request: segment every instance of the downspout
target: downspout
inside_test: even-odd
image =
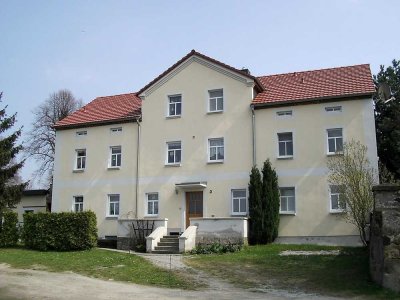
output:
[[[139,218],[138,217],[138,208],[139,188],[139,171],[140,155],[140,151],[141,131],[141,127],[140,123],[138,119],[136,119],[136,122],[138,126],[137,133],[137,146],[136,165],[136,190],[135,209],[135,219]]]
[[[256,140],[255,123],[255,114],[254,105],[250,105],[252,114],[252,138],[253,156],[253,168],[256,164]]]

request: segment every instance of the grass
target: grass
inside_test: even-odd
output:
[[[247,246],[240,252],[221,255],[199,255],[186,257],[185,262],[189,265],[207,272],[215,276],[226,279],[237,285],[248,288],[267,289],[283,289],[295,292],[315,293],[329,296],[369,298],[374,299],[400,299],[400,295],[383,288],[371,282],[369,278],[368,259],[368,251],[364,248],[351,248],[305,245],[288,245],[273,244],[260,246]],[[279,256],[280,252],[286,250],[337,250],[341,250],[342,255],[334,256]]]
[[[163,287],[190,289],[194,289],[194,284],[190,282],[178,274],[171,273],[164,269],[155,266],[141,257],[135,255],[98,249],[94,249],[86,251],[66,252],[44,252],[29,250],[21,248],[13,248],[9,249],[0,249],[0,263],[6,263],[15,268],[28,269],[36,269],[54,272],[60,272],[71,271],[79,274],[102,279],[130,282],[139,284]]]

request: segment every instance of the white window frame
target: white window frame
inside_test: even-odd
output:
[[[341,113],[342,111],[342,106],[340,105],[336,105],[332,106],[326,106],[325,108],[325,112],[330,114],[335,113]]]
[[[182,147],[182,142],[179,140],[175,141],[170,141],[166,142],[166,156],[165,165],[167,165],[180,166],[182,161],[182,152],[183,154]],[[169,162],[168,160],[170,151],[173,151],[174,155],[174,160],[173,162]],[[174,144],[178,144],[178,143],[180,144],[180,148],[178,149],[169,149],[170,145]],[[176,159],[176,152],[179,151],[180,151],[180,159],[178,162]]]
[[[81,195],[75,195],[77,196],[73,196],[73,200],[72,209],[73,212],[82,212],[84,209],[84,197]],[[77,202],[78,198],[82,199],[80,200],[82,201]],[[78,205],[78,210],[77,208]]]
[[[342,140],[342,149],[343,148],[344,142],[344,135],[343,128],[339,127],[335,127],[337,128],[330,128],[326,129],[326,139],[327,151],[327,155],[343,154],[341,153],[343,153],[343,149],[342,150],[342,151],[337,151],[337,140],[340,139]],[[339,137],[329,137],[329,131],[334,130],[338,130],[340,129],[341,131],[341,136]],[[335,143],[335,151],[333,152],[330,151],[329,146],[329,141],[330,139],[334,139]]]
[[[87,135],[87,130],[83,130],[81,131],[77,131],[76,134],[77,137],[83,137]]]
[[[150,193],[146,193],[145,198],[146,196],[145,211],[145,215],[151,217],[158,216],[160,211],[160,202],[159,193],[157,192],[148,192]],[[149,195],[157,195],[157,199],[149,199]],[[149,210],[149,203],[152,203],[152,210],[150,213]],[[155,213],[155,203],[157,203],[157,213]]]
[[[277,152],[278,154],[278,158],[293,158],[294,154],[294,135],[293,131],[284,131],[286,132],[281,132],[277,133],[277,140],[278,146]],[[279,135],[284,134],[289,134],[290,132],[292,139],[290,140],[286,140],[280,141],[279,136]],[[290,142],[292,143],[292,153],[291,155],[287,155],[287,143],[291,143]],[[280,143],[284,143],[285,145],[285,154],[283,155],[281,155],[280,150]]]
[[[174,94],[172,95],[168,95],[167,110],[167,117],[170,118],[177,118],[181,117],[182,113],[183,101],[183,97],[182,94]],[[171,103],[172,98],[176,98],[174,97],[180,97],[180,102],[173,102]],[[173,105],[175,110],[175,114],[171,114],[171,110],[170,109],[171,105]],[[177,104],[180,104],[180,113],[178,114],[176,113],[177,109]]]
[[[283,187],[279,187],[280,195],[280,202],[279,213],[283,215],[295,215],[296,213],[297,204],[296,201],[296,188],[292,186]],[[294,199],[294,211],[286,210],[287,211],[282,211],[281,202],[282,204],[282,199],[283,197],[286,198],[287,207],[289,207],[288,202],[289,204],[289,197],[293,197]],[[282,195],[281,191],[284,190],[289,190],[289,189],[294,191],[294,196],[282,196]]]
[[[110,146],[109,151],[110,151],[109,164],[109,168],[112,169],[118,169],[121,167],[122,163],[122,147],[120,146]],[[118,153],[114,153],[113,155],[113,149],[118,149],[121,151]],[[113,165],[113,160],[114,156],[115,158],[116,165]],[[119,156],[120,163],[118,166],[118,158]]]
[[[222,87],[221,89],[218,89],[208,90],[208,113],[219,113],[224,111],[224,95]],[[210,93],[213,92],[218,92],[216,91],[220,91],[222,92],[222,96],[216,97],[211,97]],[[215,101],[215,110],[212,110],[211,107],[211,103],[214,99]],[[221,102],[222,102],[222,109],[218,109],[218,103]]]
[[[338,196],[338,207],[340,204],[340,198],[341,193],[339,192],[332,192],[332,188],[335,187],[337,187],[337,185],[329,185],[329,204],[330,212],[333,213],[341,213],[345,212],[347,207],[346,208],[346,203],[344,203],[345,205],[345,207],[341,208],[339,207],[336,209],[332,207],[332,196]]]
[[[122,127],[113,127],[115,128],[110,128],[110,133],[113,134],[121,134],[122,132]]]
[[[120,194],[108,194],[107,197],[107,208],[106,217],[119,217],[120,213],[120,207],[121,199]],[[112,214],[110,213],[111,209],[111,206],[114,206],[114,214]],[[117,195],[118,199],[119,200],[111,200],[111,197],[116,197]],[[117,207],[118,211],[118,214],[115,213]]]
[[[247,215],[248,210],[247,195],[247,189],[243,188],[233,188],[235,189],[231,189],[231,200],[232,210],[231,208],[232,215],[241,215],[239,216]],[[245,196],[243,197],[234,197],[234,192],[237,191],[243,191],[245,192]],[[239,201],[239,211],[237,212],[234,211],[234,201],[237,200]],[[243,200],[245,204],[245,211],[240,211],[241,203]]]
[[[86,169],[87,161],[87,152],[85,148],[81,148],[83,149],[76,149],[75,152],[75,159],[74,170],[81,171],[85,170]],[[80,156],[78,155],[80,151],[84,151],[84,154],[86,155]]]
[[[208,141],[208,163],[220,163],[224,162],[226,156],[225,141],[224,137],[220,137],[218,138],[209,138]],[[222,140],[222,146],[211,146],[211,141],[215,141],[216,140]],[[216,159],[211,159],[211,148],[216,148]],[[218,150],[219,148],[223,148],[223,159],[218,159]]]

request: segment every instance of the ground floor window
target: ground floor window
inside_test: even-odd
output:
[[[83,196],[74,196],[73,211],[76,212],[82,212],[83,210]]]
[[[295,212],[295,188],[293,187],[287,187],[283,188],[280,188],[280,213],[285,214],[294,214]]]
[[[113,216],[117,216],[119,215],[120,199],[120,195],[118,194],[111,194],[109,195],[108,196],[108,210],[107,215],[111,217]]]
[[[146,196],[147,207],[147,211],[146,214],[149,215],[158,215],[159,209],[159,198],[158,193],[147,193]]]
[[[232,214],[235,215],[245,215],[247,212],[247,200],[246,189],[234,189],[231,191],[232,203]]]
[[[336,185],[330,185],[330,208],[331,212],[341,212],[345,210],[346,208],[346,204],[341,197],[340,188],[340,186]]]

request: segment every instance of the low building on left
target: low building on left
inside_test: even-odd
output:
[[[35,213],[42,212],[51,211],[51,197],[49,197],[49,190],[43,189],[34,189],[30,190],[24,190],[22,195],[21,200],[12,210],[18,213],[18,221],[20,224],[23,223],[23,215],[26,213]]]

